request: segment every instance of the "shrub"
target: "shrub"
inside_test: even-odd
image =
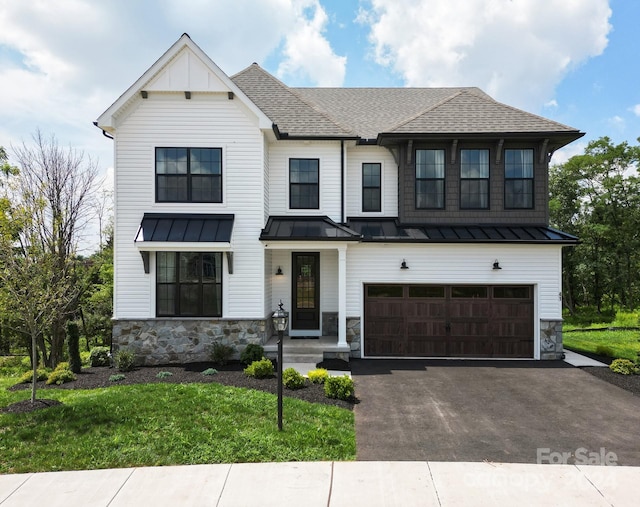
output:
[[[615,355],[613,350],[610,346],[604,345],[597,345],[595,350],[596,354],[603,356],[609,357],[613,357]]]
[[[214,343],[212,351],[210,355],[213,362],[220,365],[226,365],[233,355],[235,351],[233,346],[220,343]]]
[[[300,389],[305,387],[305,379],[296,369],[292,368],[288,368],[283,371],[282,377],[283,385],[289,389],[293,390]]]
[[[209,376],[217,374],[218,372],[216,369],[212,368],[208,368],[201,373],[202,375]]]
[[[73,373],[81,373],[82,363],[79,348],[79,331],[78,326],[75,322],[69,321],[67,324],[67,333],[66,331],[67,339],[68,351],[70,368]]]
[[[125,375],[123,374],[114,374],[109,377],[109,381],[112,382],[117,382],[125,379]]]
[[[87,367],[91,365],[90,358],[90,352],[88,351],[81,351],[80,354],[81,360],[81,364],[83,367]]]
[[[248,376],[256,378],[265,378],[273,376],[274,370],[273,364],[270,359],[264,358],[260,359],[262,360],[254,361],[248,366],[244,369],[244,373]]]
[[[124,349],[119,351],[115,354],[114,359],[116,365],[119,371],[125,372],[133,370],[134,366],[135,359],[135,355],[130,351]]]
[[[342,376],[328,377],[325,381],[324,385],[325,395],[329,398],[345,400],[349,400],[353,398],[355,393],[354,382],[349,376],[345,375]]]
[[[19,383],[31,383],[33,378],[33,371],[31,370],[24,373],[19,379]],[[37,381],[43,381],[48,380],[49,372],[44,369],[37,369],[36,375]]]
[[[312,370],[307,373],[307,378],[308,376],[309,381],[315,384],[324,384],[326,380],[329,376],[329,374],[327,370],[323,368],[317,368],[319,369]]]
[[[22,367],[29,369],[33,368],[32,367],[31,358],[30,356],[24,356],[21,360],[20,362]]]
[[[93,347],[90,352],[90,363],[92,367],[105,366],[110,366],[110,360],[109,355],[110,351],[108,347]]]
[[[612,324],[615,327],[638,327],[638,314],[634,312],[626,312],[618,311]]]
[[[171,372],[165,371],[160,371],[156,376],[157,378],[162,379],[167,378],[173,375]]]
[[[6,377],[15,376],[19,376],[23,374],[27,369],[30,369],[30,365],[25,368],[22,364],[22,356],[0,356],[0,376],[8,376]]]
[[[629,375],[636,374],[640,373],[638,366],[631,361],[627,359],[615,359],[609,367],[611,371],[624,375]]]
[[[241,353],[240,357],[242,364],[249,365],[256,361],[260,361],[264,355],[264,350],[262,346],[258,344],[248,344]]]
[[[58,365],[53,372],[49,374],[46,384],[50,385],[54,384],[59,385],[76,380],[76,376],[69,368],[69,363],[63,362],[58,364]]]

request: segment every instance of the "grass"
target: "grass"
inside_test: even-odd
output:
[[[634,361],[638,359],[638,354],[640,351],[640,332],[636,331],[608,331],[594,331],[582,332],[576,331],[563,333],[563,342],[565,346],[572,350],[596,353],[597,346],[605,346],[611,349],[615,358],[625,358]]]
[[[150,384],[114,387],[91,390],[40,390],[37,397],[60,400],[64,405],[24,414],[0,413],[0,473],[11,473],[207,463],[336,460],[355,460],[355,436],[353,412],[333,406],[314,404],[291,398],[284,398],[284,432],[277,431],[277,399],[275,395],[259,391],[230,387],[214,384]],[[9,392],[5,389],[15,383],[16,378],[0,378],[0,407],[29,398],[28,391]]]

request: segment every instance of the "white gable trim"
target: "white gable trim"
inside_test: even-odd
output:
[[[241,101],[258,119],[259,129],[272,129],[273,122],[256,106],[206,54],[199,46],[193,42],[189,36],[185,33],[131,86],[97,119],[97,126],[110,132],[115,130],[115,124],[114,117],[133,100],[139,97],[139,93],[149,85],[151,90],[156,89],[162,80],[169,80],[169,76],[163,76],[166,66],[178,56],[178,62],[188,66],[191,63],[188,56],[179,55],[182,53],[187,54],[185,47],[196,56],[194,71],[200,74],[200,78],[204,80],[203,71],[209,72],[214,75],[206,78],[210,81],[213,77],[217,82],[212,83],[208,92],[217,91],[225,91],[232,92],[234,97]],[[202,90],[188,90],[181,91],[204,91]],[[180,62],[185,57],[187,61]],[[201,60],[199,65],[197,59]]]

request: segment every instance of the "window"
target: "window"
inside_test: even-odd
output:
[[[510,209],[529,209],[533,208],[533,149],[505,149],[505,208]]]
[[[156,185],[156,202],[222,202],[222,148],[156,148],[155,157]]]
[[[362,168],[362,212],[381,212],[381,163],[363,163]]]
[[[460,155],[460,209],[489,209],[489,150],[473,150],[461,150]]]
[[[525,286],[497,286],[493,288],[493,297],[496,299],[530,299],[530,294],[529,287]]]
[[[289,163],[290,167],[290,209],[319,209],[319,159],[290,159]]]
[[[156,252],[156,280],[157,316],[201,316],[222,317],[222,253],[172,252]]]
[[[445,298],[445,290],[444,286],[436,286],[419,285],[415,286],[409,286],[409,298]]]
[[[443,209],[445,206],[445,164],[444,159],[445,155],[444,150],[437,150],[430,149],[426,150],[416,150],[416,193],[415,203],[416,209]]]
[[[488,298],[488,292],[487,287],[481,286],[453,286],[451,289],[451,298]]]
[[[373,298],[403,298],[403,286],[397,285],[371,285],[367,287],[367,296]]]

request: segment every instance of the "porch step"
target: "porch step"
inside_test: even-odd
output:
[[[322,352],[318,353],[308,353],[303,352],[297,353],[291,353],[287,352],[289,353],[283,354],[283,365],[287,363],[300,363],[311,364],[315,365],[323,361],[323,356]]]

